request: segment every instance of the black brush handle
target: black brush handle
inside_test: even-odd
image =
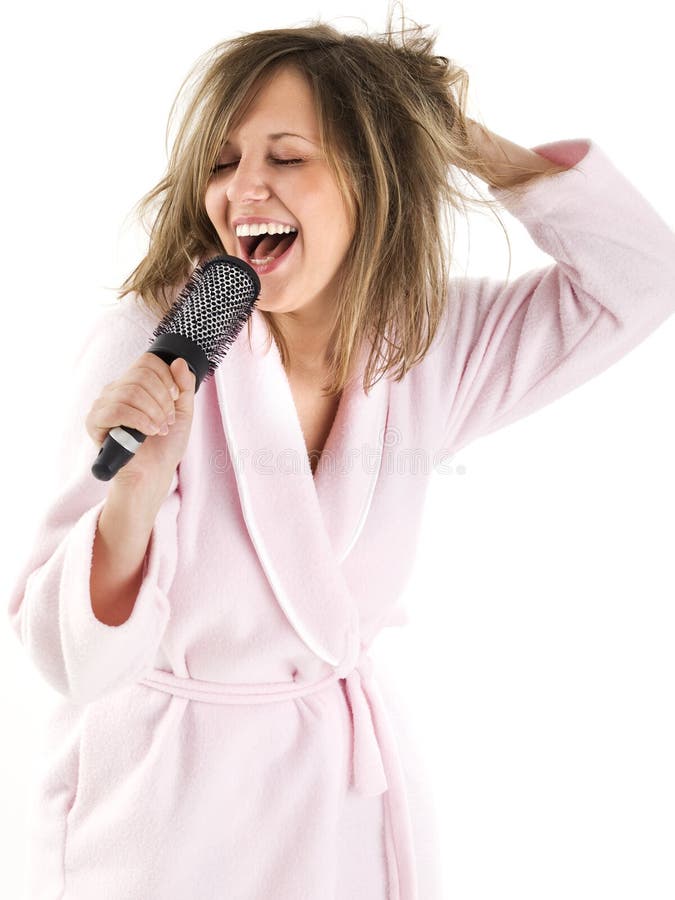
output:
[[[130,461],[147,436],[136,429],[126,426],[116,426],[109,431],[91,468],[92,473],[99,481],[110,481],[123,466]],[[195,395],[208,370],[208,358],[200,346],[190,339],[175,333],[160,334],[149,347],[147,352],[152,352],[169,365],[178,357],[182,357],[195,377]]]

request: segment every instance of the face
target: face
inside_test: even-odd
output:
[[[269,222],[285,223],[297,227],[297,236],[285,258],[270,272],[258,270],[261,286],[257,308],[274,313],[307,313],[309,319],[319,318],[331,309],[335,302],[335,279],[352,238],[347,209],[321,148],[311,89],[302,74],[290,67],[278,71],[254,99],[239,127],[231,133],[218,158],[219,167],[211,177],[205,195],[205,209],[228,255],[246,258],[232,221],[240,217],[255,216]],[[281,132],[292,132],[295,136],[269,137]]]

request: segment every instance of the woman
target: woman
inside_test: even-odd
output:
[[[178,898],[427,900],[441,896],[435,859],[424,860],[425,811],[410,802],[411,760],[403,761],[367,650],[381,629],[397,622],[396,604],[411,567],[431,467],[471,441],[534,411],[602,371],[638,344],[674,311],[675,235],[592,139],[564,140],[528,150],[494,134],[465,116],[466,72],[434,53],[431,39],[349,36],[319,25],[249,34],[215,47],[201,63],[165,176],[141,206],[155,213],[148,253],[123,285],[119,303],[96,323],[81,355],[81,389],[73,404],[63,449],[64,488],[48,509],[10,601],[11,622],[37,667],[63,698],[50,730],[48,766],[34,797],[29,863],[34,897]],[[246,328],[194,401],[194,380],[181,359],[169,366],[146,351],[153,329],[198,261],[223,252],[247,259],[259,271],[262,292]],[[462,171],[486,180],[495,199],[520,219],[554,264],[502,284],[483,277],[451,281],[442,215],[467,199],[455,182]],[[151,435],[109,485],[90,475],[96,445],[119,423]]]

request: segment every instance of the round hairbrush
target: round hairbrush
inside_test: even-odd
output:
[[[171,308],[153,331],[153,340],[148,349],[169,365],[178,357],[183,357],[195,377],[195,394],[203,381],[212,375],[251,314],[260,291],[260,283],[257,273],[244,261],[236,257],[221,254],[196,267]],[[117,426],[108,432],[91,470],[98,480],[108,481],[129,461],[147,436],[136,429],[126,426]]]

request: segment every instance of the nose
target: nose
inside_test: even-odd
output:
[[[262,164],[257,164],[250,158],[247,162],[240,160],[237,164],[227,186],[226,193],[229,202],[236,204],[243,204],[251,200],[266,200],[270,195],[270,190],[264,178]]]

